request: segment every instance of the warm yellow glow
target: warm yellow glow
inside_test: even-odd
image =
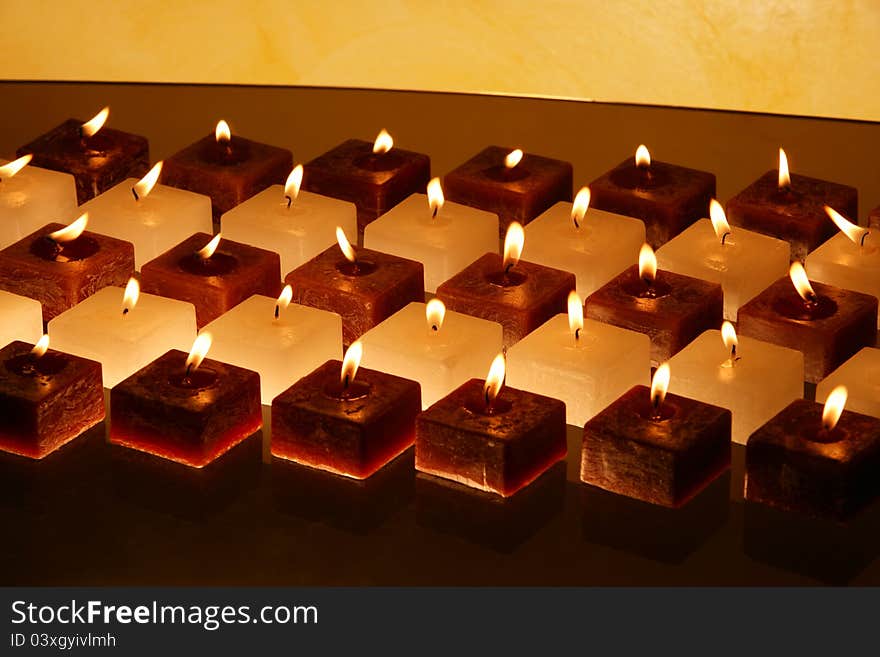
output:
[[[197,369],[201,364],[205,358],[212,344],[212,335],[208,332],[201,332],[195,339],[185,363],[187,372]]]
[[[90,120],[82,124],[81,129],[81,134],[85,137],[92,137],[103,127],[109,115],[109,107],[104,107]]]
[[[348,386],[353,380],[356,374],[363,356],[363,346],[361,341],[357,340],[351,344],[344,354],[341,372],[341,381],[344,386]]]
[[[519,261],[523,250],[525,236],[523,227],[520,223],[513,221],[508,228],[505,237],[503,252],[503,267],[505,271],[516,265]]]
[[[217,142],[227,142],[231,140],[231,132],[230,128],[228,124],[225,120],[221,119],[216,125],[215,130],[215,138]]]
[[[84,231],[88,223],[88,213],[86,212],[77,219],[67,226],[63,228],[53,232],[47,236],[55,242],[69,242],[77,239]]]
[[[582,221],[589,207],[591,197],[591,193],[589,187],[585,186],[579,190],[574,199],[572,207],[571,217],[575,226],[579,228]]]
[[[814,291],[803,266],[800,262],[796,261],[790,265],[790,277],[795,288],[800,296],[806,301],[814,301],[816,296]]]
[[[671,376],[671,372],[668,363],[663,363],[656,370],[652,379],[651,386],[651,402],[655,408],[660,406],[665,399]]]
[[[789,187],[791,183],[790,178],[789,166],[787,156],[785,152],[782,148],[779,148],[778,182],[779,189],[784,189]]]
[[[735,353],[738,343],[737,335],[734,327],[732,323],[728,321],[724,321],[721,328],[722,339],[725,346],[731,353]]]
[[[829,431],[833,430],[836,426],[843,411],[848,397],[848,391],[845,386],[839,385],[832,390],[827,397],[824,406],[822,416],[822,423],[824,428]]]
[[[144,199],[152,191],[158,180],[164,163],[160,161],[154,165],[150,171],[133,186],[133,192],[136,200]]]
[[[288,201],[288,208],[290,203],[298,197],[303,179],[304,169],[303,164],[297,164],[292,170],[286,180],[284,187],[284,191],[285,197]]]
[[[444,302],[437,298],[433,298],[426,303],[426,319],[428,327],[435,332],[439,331],[445,319],[446,309]]]
[[[519,164],[523,157],[523,151],[520,149],[515,149],[508,154],[505,158],[505,166],[507,169],[511,169],[515,167]]]
[[[32,154],[27,154],[0,167],[0,182],[10,178],[15,175],[30,162],[32,158]]]
[[[376,137],[373,147],[373,152],[377,154],[389,152],[393,146],[393,139],[389,133],[383,128]]]
[[[49,343],[50,339],[48,334],[43,334],[42,336],[31,350],[31,354],[38,358],[42,357],[47,351],[49,347]]]
[[[723,243],[726,237],[732,232],[722,205],[715,199],[711,199],[710,204],[710,219],[716,235]]]
[[[837,226],[851,241],[857,245],[862,245],[865,237],[868,233],[868,228],[861,227],[845,218],[844,216],[826,204],[824,207],[826,213],[829,217]]]
[[[651,282],[655,280],[657,272],[657,261],[653,248],[645,242],[640,249],[638,261],[639,277],[646,281]]]
[[[338,225],[336,228],[336,236],[338,244],[343,254],[348,261],[352,262],[356,262],[356,253],[354,248],[348,239],[343,229]]]
[[[197,251],[198,256],[203,259],[208,259],[212,257],[218,247],[222,237],[223,236],[219,233],[211,239],[203,248]]]
[[[429,182],[427,186],[427,194],[429,207],[432,211],[432,216],[436,217],[439,212],[442,208],[445,202],[445,198],[442,188],[441,182],[439,177],[434,177]]]
[[[570,330],[577,341],[584,326],[583,303],[576,291],[571,291],[568,296],[567,304],[568,308],[568,317]]]
[[[137,279],[131,276],[126,286],[124,292],[122,306],[122,314],[125,315],[135,308],[139,298],[140,290],[139,283]]]
[[[275,309],[275,316],[276,320],[280,316],[280,312],[288,307],[291,302],[293,294],[292,286],[288,283],[283,289],[276,302]]]
[[[640,144],[637,149],[635,155],[635,163],[637,167],[646,168],[651,165],[651,156],[649,150],[644,144]]]
[[[493,360],[486,378],[484,386],[484,398],[487,404],[491,404],[497,397],[503,385],[505,376],[506,368],[505,357],[503,353],[499,353]]]

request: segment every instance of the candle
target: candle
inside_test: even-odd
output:
[[[427,194],[414,194],[368,225],[364,234],[364,245],[369,248],[422,262],[425,269],[425,284],[427,292],[434,293],[438,285],[460,271],[483,254],[498,249],[498,217],[494,214],[445,200],[439,178],[433,178],[427,186]]]
[[[27,166],[32,159],[32,155],[26,155],[10,162],[0,158],[0,248],[4,248],[44,225],[48,217],[66,217],[74,214],[77,205],[75,184],[72,175],[32,166]]]
[[[87,212],[67,226],[51,223],[0,251],[0,288],[41,301],[44,321],[48,321],[104,287],[111,285],[125,285],[134,270],[134,249],[131,243],[85,230],[88,220]]]
[[[290,286],[286,286],[277,299],[261,295],[254,295],[234,307],[207,325],[206,329],[213,337],[213,353],[216,359],[258,372],[261,380],[261,397],[263,405],[270,405],[273,399],[297,380],[328,360],[339,356],[342,348],[342,322],[338,314],[290,303],[293,293]]]
[[[338,246],[332,246],[288,274],[284,282],[293,286],[294,302],[336,313],[342,317],[343,343],[347,347],[367,331],[411,302],[424,300],[424,276],[422,263],[367,249],[355,249],[340,226],[336,230]]]
[[[89,213],[91,227],[96,232],[131,242],[135,250],[135,265],[138,270],[147,262],[155,258],[195,232],[212,232],[211,200],[206,196],[156,183],[163,167],[161,160],[140,181],[130,177],[85,204],[82,209]]]
[[[727,202],[727,212],[731,222],[735,225],[788,241],[791,247],[791,259],[803,261],[808,253],[834,235],[834,225],[828,222],[823,209],[826,204],[850,216],[857,216],[858,193],[855,188],[827,181],[790,173],[787,157],[784,150],[779,148],[779,168],[768,172]]]
[[[35,344],[15,340],[0,350],[0,450],[34,459],[40,459],[55,451],[104,419],[105,413],[100,364],[49,348],[49,336],[44,336]]]
[[[583,318],[583,307],[577,292],[571,292],[568,299],[569,313],[555,316],[510,348],[507,355],[508,382],[511,386],[557,398],[565,402],[567,424],[580,426],[633,386],[649,382],[650,340],[646,335]]]
[[[335,360],[328,361],[281,393],[272,401],[272,425],[271,452],[274,456],[355,479],[366,479],[413,445],[415,417],[421,408],[419,383],[374,370],[359,367],[363,347],[357,340],[349,347],[342,362]]]
[[[870,228],[876,230],[880,229],[880,205],[869,212],[868,219],[868,224]]]
[[[497,214],[499,218],[499,236],[503,236],[512,222],[526,225],[556,202],[572,199],[573,169],[571,163],[531,154],[524,154],[522,150],[490,146],[447,174],[444,179],[444,186],[449,200]]]
[[[558,202],[525,227],[526,238],[523,257],[532,262],[575,273],[577,281],[577,292],[584,299],[629,266],[640,247],[645,241],[645,227],[643,222],[634,218],[589,208],[591,195],[589,187],[583,187],[576,196],[574,203]]]
[[[502,331],[501,324],[446,310],[444,303],[436,298],[427,303],[412,302],[364,334],[361,340],[366,348],[363,365],[420,382],[422,393],[422,407],[426,408],[459,386],[461,382],[482,374],[486,363],[502,348]]]
[[[138,282],[132,277],[125,288],[108,286],[48,322],[48,332],[57,348],[63,351],[100,362],[102,367],[104,387],[111,388],[170,349],[187,349],[196,335],[195,309],[191,304],[148,294],[140,294]]]
[[[278,254],[251,246],[205,233],[196,233],[141,267],[141,284],[143,291],[191,303],[195,306],[197,323],[200,328],[254,294],[263,294],[274,297],[279,294],[281,287],[280,259]]]
[[[665,507],[681,507],[696,496],[730,466],[731,414],[729,410],[678,395],[666,393],[671,373],[668,364],[662,364],[655,373],[650,389],[644,385],[635,386],[589,421],[584,427],[581,469],[581,481],[615,493]]]
[[[677,235],[694,222],[705,216],[710,200],[716,194],[716,180],[714,174],[654,160],[645,146],[640,144],[634,157],[626,160],[591,183],[592,204],[597,209],[638,218],[644,221],[648,243],[656,249]]]
[[[228,124],[224,119],[217,123],[214,134],[206,136],[176,153],[165,161],[163,180],[165,184],[211,197],[214,222],[218,222],[221,215],[270,185],[283,183],[293,165],[292,155],[289,150],[250,140],[237,135],[233,136]]]
[[[732,324],[726,321],[720,330],[708,330],[668,361],[677,375],[670,388],[672,392],[704,402],[730,409],[732,413],[732,440],[744,445],[751,433],[781,410],[794,399],[803,397],[804,357],[800,351],[737,335]]]
[[[430,177],[430,158],[426,155],[393,147],[393,138],[383,129],[373,143],[356,139],[350,139],[307,163],[305,167],[304,188],[308,191],[354,203],[357,209],[358,235],[362,238],[366,226],[412,194],[424,188]]]
[[[824,405],[803,399],[796,400],[750,436],[746,450],[745,498],[750,501],[818,517],[844,521],[852,517],[873,500],[878,492],[877,472],[880,467],[880,419],[844,410],[848,390],[841,385],[830,392]]]
[[[565,459],[567,452],[564,403],[556,399],[504,386],[505,365],[503,354],[498,354],[493,361],[485,381],[471,379],[421,413],[416,420],[416,470],[504,497],[510,497],[537,479],[555,464]]]
[[[837,385],[845,385],[848,390],[848,398],[847,405],[851,411],[880,418],[880,349],[865,347],[858,352],[819,383],[816,389],[816,399],[824,399]]]
[[[723,319],[723,292],[719,284],[663,270],[658,272],[655,254],[649,245],[644,244],[639,254],[639,264],[626,270],[587,298],[585,305],[585,317],[646,334],[651,338],[651,364],[656,366],[668,359],[706,330],[719,327]]]
[[[281,272],[288,272],[306,262],[336,242],[334,226],[341,226],[347,233],[354,234],[357,228],[356,208],[352,203],[300,190],[303,173],[303,165],[297,165],[291,172],[284,186],[272,185],[221,216],[221,228],[226,238],[277,252],[281,255]]]
[[[81,204],[105,191],[129,176],[139,177],[145,174],[149,167],[149,150],[147,138],[103,126],[109,115],[109,108],[105,107],[89,121],[70,119],[17,150],[17,156],[33,155],[32,162],[35,166],[71,174],[75,178],[77,202]]]
[[[868,295],[819,283],[811,284],[803,267],[798,261],[791,264],[790,277],[780,279],[740,309],[738,315],[738,326],[740,333],[764,341],[800,350],[804,354],[806,382],[816,383],[864,346],[872,346],[876,339],[878,299]]]
[[[712,199],[710,206],[711,219],[701,219],[689,227],[658,250],[656,255],[660,267],[677,273],[717,283],[722,286],[724,298],[724,319],[735,321],[738,308],[788,272],[790,248],[787,242],[745,229],[732,230],[727,221],[723,208],[716,200]]]
[[[504,254],[486,253],[462,271],[437,287],[437,295],[451,310],[500,323],[504,331],[503,343],[505,347],[513,344],[556,314],[566,310],[568,293],[575,288],[575,277],[571,273],[520,260],[525,236],[521,225],[513,221],[508,229],[504,244]]]
[[[201,333],[196,338],[189,353],[172,349],[112,388],[110,395],[111,414],[109,442],[131,448],[189,466],[199,468],[206,466],[259,430],[262,424],[259,374],[249,370],[206,358],[211,342],[211,334]]]
[[[36,343],[43,334],[42,308],[39,302],[30,298],[4,291],[0,291],[0,333],[0,346],[4,346],[15,340]]]
[[[824,210],[841,231],[822,244],[807,256],[806,263],[814,280],[838,287],[857,291],[880,298],[880,232],[876,229],[872,230],[856,225],[828,205]]]

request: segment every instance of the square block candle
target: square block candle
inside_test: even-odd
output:
[[[580,426],[633,386],[649,383],[650,365],[650,340],[646,335],[590,320],[583,321],[580,300],[574,293],[569,315],[560,314],[554,317],[510,348],[507,353],[508,383],[513,387],[551,396],[565,402],[567,423]]]
[[[746,450],[745,499],[785,510],[845,522],[866,506],[877,496],[880,485],[877,473],[880,468],[880,419],[845,410],[846,390],[838,387],[829,396],[824,405],[803,399],[796,400],[750,436]]]
[[[94,199],[84,204],[82,209],[89,213],[91,229],[96,232],[131,242],[135,250],[135,266],[139,270],[143,264],[157,257],[195,232],[212,233],[211,202],[207,196],[164,185],[155,184],[162,167],[160,162],[140,181],[133,178],[126,179]]]
[[[259,375],[255,372],[204,357],[212,344],[209,334],[200,334],[189,353],[172,349],[112,388],[110,395],[111,415],[109,441],[189,466],[200,468],[212,462],[260,429],[262,422]]]
[[[789,242],[791,249],[791,259],[803,261],[808,253],[834,235],[835,227],[826,217],[823,206],[828,205],[848,216],[857,217],[858,195],[856,188],[832,182],[790,173],[786,154],[780,148],[780,158],[778,170],[768,172],[728,201],[727,213],[732,224],[769,235]]]
[[[811,284],[802,265],[796,262],[791,265],[790,277],[780,279],[740,309],[738,315],[738,327],[740,334],[802,351],[805,359],[805,380],[812,383],[818,382],[863,347],[875,345],[877,324],[878,302],[876,297],[819,283]]]
[[[430,158],[426,155],[393,147],[393,141],[388,133],[383,130],[373,143],[356,139],[348,140],[309,162],[305,166],[304,190],[354,203],[357,209],[358,235],[362,236],[367,225],[412,194],[425,189],[430,177]]]
[[[0,248],[4,248],[44,225],[48,219],[68,217],[74,215],[77,205],[76,190],[73,177],[69,174],[27,165],[32,156],[28,155],[10,162],[0,158]]]
[[[560,400],[508,387],[502,388],[504,373],[504,358],[499,354],[493,363],[486,381],[471,379],[420,414],[416,424],[416,470],[504,497],[510,497],[537,479],[555,464],[565,459],[567,452],[565,417],[565,404]]]
[[[131,279],[125,289],[114,286],[108,286],[48,322],[48,332],[55,347],[63,351],[100,362],[102,367],[104,387],[111,388],[170,349],[189,349],[196,335],[195,309],[192,304],[149,294],[139,294],[137,280]]]
[[[105,191],[126,178],[143,176],[149,168],[149,148],[147,139],[141,136],[105,127],[104,124],[109,115],[109,108],[105,108],[86,123],[76,119],[70,119],[32,141],[18,148],[16,156],[33,155],[32,162],[35,166],[71,174],[75,179],[77,202],[81,204]]]
[[[496,146],[490,146],[444,176],[444,186],[449,200],[497,214],[499,218],[499,235],[503,237],[512,221],[525,225],[558,201],[571,201],[573,189],[573,166],[568,162],[525,153],[519,149],[512,149]]]
[[[219,234],[213,237],[206,233],[196,233],[143,266],[141,270],[141,286],[144,292],[192,303],[195,307],[197,323],[200,328],[215,319],[254,293],[277,297],[281,288],[280,257],[275,253],[222,238]]]
[[[344,361],[330,360],[300,380],[273,400],[271,450],[273,456],[355,479],[366,479],[413,445],[415,420],[421,408],[420,389],[417,382],[366,368],[357,369],[361,350],[360,343],[354,343],[346,354]]]
[[[223,214],[256,193],[274,184],[283,184],[293,166],[293,156],[289,150],[254,141],[232,134],[227,123],[222,120],[217,123],[214,135],[208,135],[174,154],[165,161],[162,178],[165,184],[211,197],[213,218],[216,223]]]
[[[719,284],[663,270],[657,271],[655,257],[647,243],[640,252],[639,264],[624,271],[586,299],[584,310],[585,317],[646,334],[651,338],[651,365],[656,366],[667,360],[704,331],[720,327],[723,320],[723,291]]]
[[[288,272],[311,259],[336,242],[335,229],[339,225],[346,233],[354,235],[357,228],[356,208],[352,203],[306,191],[299,191],[303,170],[300,164],[291,173],[285,186],[273,185],[262,191],[225,213],[221,218],[221,229],[226,238],[280,253],[282,272]]]
[[[105,416],[103,390],[101,382],[101,367],[99,363],[48,348],[48,338],[43,338],[36,345],[19,341],[13,342],[0,349],[0,450],[35,459],[43,458],[103,420]]]
[[[523,256],[528,261],[574,273],[577,281],[577,292],[583,299],[590,295],[629,266],[634,260],[641,246],[645,241],[645,227],[643,222],[634,218],[594,209],[587,211],[590,197],[589,188],[584,187],[577,195],[574,203],[558,202],[531,222],[525,228],[526,237]]]
[[[342,230],[337,230],[338,246],[332,246],[288,274],[284,281],[293,287],[293,300],[298,303],[339,314],[342,318],[343,344],[347,347],[368,330],[413,301],[424,301],[424,271],[421,263],[370,249],[354,249]]]
[[[710,208],[712,219],[702,219],[693,224],[658,250],[656,255],[659,267],[677,273],[717,283],[722,286],[724,298],[724,318],[735,322],[738,308],[787,273],[790,257],[790,249],[788,243],[772,237],[740,228],[732,231],[728,225],[721,205],[713,199]]]
[[[270,405],[273,399],[298,379],[310,373],[318,366],[342,353],[342,322],[338,314],[296,304],[288,304],[293,292],[287,286],[279,299],[258,295],[253,295],[207,325],[205,329],[213,338],[212,354],[216,359],[255,371],[260,374],[262,404]]]
[[[865,347],[858,352],[819,383],[816,389],[816,399],[826,399],[832,390],[839,385],[844,385],[848,391],[847,408],[855,412],[880,418],[880,349],[869,347]]]
[[[439,285],[464,268],[484,253],[496,250],[498,243],[498,217],[494,214],[452,202],[445,203],[439,179],[433,179],[428,188],[428,195],[414,194],[368,225],[364,235],[364,245],[369,248],[422,262],[424,266],[426,291],[434,293]]]
[[[745,337],[738,337],[731,323],[725,322],[722,331],[708,330],[670,359],[669,365],[676,374],[670,385],[671,392],[732,410],[732,440],[745,445],[749,435],[792,401],[803,396],[804,366],[803,354],[796,350]]]
[[[655,249],[660,247],[707,213],[710,199],[716,194],[716,179],[714,174],[659,161],[653,161],[647,148],[643,145],[637,150],[635,158],[626,160],[591,183],[592,205],[597,209],[638,218],[645,223],[647,242]]]
[[[36,343],[43,334],[42,308],[39,301],[9,292],[0,291],[0,348],[17,339],[26,342]]]
[[[584,428],[581,467],[581,481],[615,493],[665,507],[680,507],[698,494],[730,466],[731,411],[675,394],[663,395],[657,381],[668,376],[668,368],[660,366],[651,389],[645,386],[635,386],[588,422]]]
[[[134,249],[131,243],[85,230],[88,215],[84,215],[67,226],[60,224],[49,224],[0,251],[0,288],[18,294],[35,299],[42,304],[43,320],[47,322],[104,287],[111,285],[124,286],[134,271]]]
[[[361,339],[364,346],[364,366],[418,381],[422,391],[422,407],[426,408],[456,388],[464,381],[484,373],[486,364],[502,349],[502,326],[497,323],[446,310],[443,302],[433,298],[428,304],[412,302],[364,334]]]

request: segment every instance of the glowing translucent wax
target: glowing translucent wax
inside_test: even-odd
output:
[[[66,221],[72,217],[76,210],[76,189],[73,177],[69,174],[27,165],[13,176],[0,181],[0,248],[4,248],[41,227],[49,221]],[[0,166],[7,164],[7,160],[0,158]]]
[[[270,405],[273,398],[329,359],[339,358],[342,353],[342,323],[338,314],[293,303],[280,311],[278,319],[273,318],[277,300],[266,296],[253,295],[207,325],[204,330],[212,334],[213,339],[211,354],[214,359],[258,372],[260,376],[262,404]]]
[[[364,346],[362,365],[419,382],[422,390],[422,407],[427,408],[469,379],[485,375],[486,364],[502,349],[502,328],[500,324],[447,310],[443,324],[437,332],[428,327],[424,303],[413,302],[365,333],[361,339]],[[375,222],[367,227],[367,234]],[[497,233],[492,237],[497,241]]]
[[[787,273],[790,259],[790,247],[787,242],[738,227],[728,235],[723,244],[716,234],[709,219],[701,219],[661,247],[656,254],[659,267],[673,272],[721,284],[724,296],[724,318],[735,322],[737,309]]]
[[[566,403],[567,424],[582,425],[633,386],[648,384],[650,371],[650,339],[647,335],[587,319],[576,343],[565,314],[559,314],[512,346],[507,353],[507,381],[510,386],[560,399]]]
[[[846,386],[848,393],[846,408],[852,411],[880,418],[880,349],[865,347],[830,374],[818,384],[816,391],[816,400],[824,402],[830,392],[838,385]]]
[[[131,188],[139,181],[134,178],[128,178],[82,206],[82,210],[89,212],[89,230],[131,242],[135,248],[135,267],[139,270],[144,263],[150,261],[196,232],[212,233],[211,201],[208,196],[164,185],[157,184],[148,195],[136,200]]]
[[[33,343],[37,343],[43,332],[42,309],[39,301],[26,297],[0,290],[0,348],[15,340]]]
[[[865,237],[864,244],[860,246],[848,238],[844,233],[840,232],[821,245],[807,256],[806,265],[811,279],[841,288],[853,290],[880,298],[880,227],[876,227]],[[880,328],[880,318],[877,326]]]
[[[52,346],[62,351],[101,362],[104,387],[111,388],[171,349],[189,350],[196,335],[195,309],[192,304],[149,294],[141,293],[136,306],[124,315],[122,311],[124,289],[116,286],[106,287],[50,321],[47,326]]]
[[[338,225],[349,235],[354,235],[357,227],[356,206],[352,203],[302,190],[288,208],[283,185],[272,185],[221,216],[221,230],[225,238],[277,252],[281,255],[281,270],[284,275],[336,243],[335,229]]]
[[[440,284],[462,270],[486,252],[495,252],[498,247],[498,215],[452,202],[446,202],[434,218],[425,194],[414,194],[365,227],[364,247],[423,262],[425,270],[425,285],[427,291],[433,293]]]
[[[745,445],[749,435],[793,401],[803,396],[804,360],[802,352],[742,336],[738,336],[737,361],[730,367],[730,351],[724,344],[719,330],[708,330],[698,337],[669,361],[672,373],[669,390],[673,393],[732,410],[732,441]]]
[[[628,267],[637,257],[640,247],[645,241],[645,225],[639,219],[594,209],[589,209],[577,228],[571,217],[572,203],[558,202],[525,227],[526,238],[522,258],[529,261],[574,273],[577,278],[577,293],[584,299]]]

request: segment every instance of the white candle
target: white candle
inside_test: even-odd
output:
[[[424,266],[426,291],[433,293],[437,287],[487,252],[496,252],[498,248],[498,215],[489,212],[443,200],[439,179],[435,178],[428,185],[429,195],[415,193],[368,225],[364,234],[364,247],[422,262]]]
[[[710,208],[713,218],[698,221],[660,248],[656,254],[659,268],[720,284],[724,294],[724,318],[735,322],[738,309],[777,280],[787,275],[790,258],[790,247],[787,242],[738,227],[732,230],[728,224],[722,207],[713,199]]]
[[[725,322],[722,331],[712,330],[706,331],[684,349],[670,359],[669,363],[675,374],[669,388],[670,392],[729,409],[732,413],[732,440],[744,445],[752,433],[774,416],[792,401],[803,396],[804,360],[801,352],[742,336],[737,337],[730,322]]]
[[[643,222],[637,219],[595,209],[588,210],[589,200],[589,188],[583,188],[576,197],[575,203],[559,202],[525,226],[526,237],[523,259],[574,273],[577,280],[577,292],[582,299],[587,297],[631,265],[645,239],[645,227]]]
[[[16,340],[22,341],[34,344],[41,338],[43,333],[42,312],[41,305],[39,301],[4,291],[0,291],[0,348]]]
[[[274,398],[298,380],[328,360],[341,358],[342,350],[342,320],[338,314],[296,304],[289,304],[293,292],[287,285],[278,300],[262,295],[253,295],[203,328],[213,336],[212,358],[258,372],[261,380],[261,397],[263,405],[270,405]]]
[[[426,304],[413,302],[364,334],[360,339],[364,347],[363,363],[365,367],[390,373],[419,382],[422,390],[422,404],[425,409],[471,378],[482,378],[485,374],[485,366],[502,348],[502,326],[497,323],[446,310],[439,298]]]
[[[816,392],[816,400],[825,399],[832,390],[839,385],[845,385],[848,391],[848,398],[847,405],[848,409],[860,413],[880,418],[880,349],[867,347],[861,350],[830,374],[818,384]]]
[[[340,226],[349,234],[355,234],[357,230],[356,206],[352,203],[305,191],[299,191],[303,166],[298,165],[291,173],[285,186],[275,185],[263,190],[221,216],[221,228],[224,235],[229,239],[280,253],[282,276],[314,257],[336,242],[335,227]]]
[[[10,162],[0,159],[0,248],[4,248],[26,236],[48,223],[54,221],[66,222],[75,211],[77,206],[76,191],[74,177],[68,174],[26,165],[30,160],[30,155]]]
[[[84,204],[81,209],[89,213],[89,230],[131,242],[135,248],[135,267],[139,270],[143,264],[153,259],[193,234],[200,232],[212,233],[211,199],[207,196],[169,186],[154,184],[162,165],[160,161],[142,180],[129,178]]]
[[[125,289],[115,286],[105,287],[80,303],[51,320],[47,327],[54,348],[100,362],[102,366],[104,387],[111,388],[171,349],[189,351],[196,333],[195,309],[190,303],[139,292],[136,282],[133,278]]]

